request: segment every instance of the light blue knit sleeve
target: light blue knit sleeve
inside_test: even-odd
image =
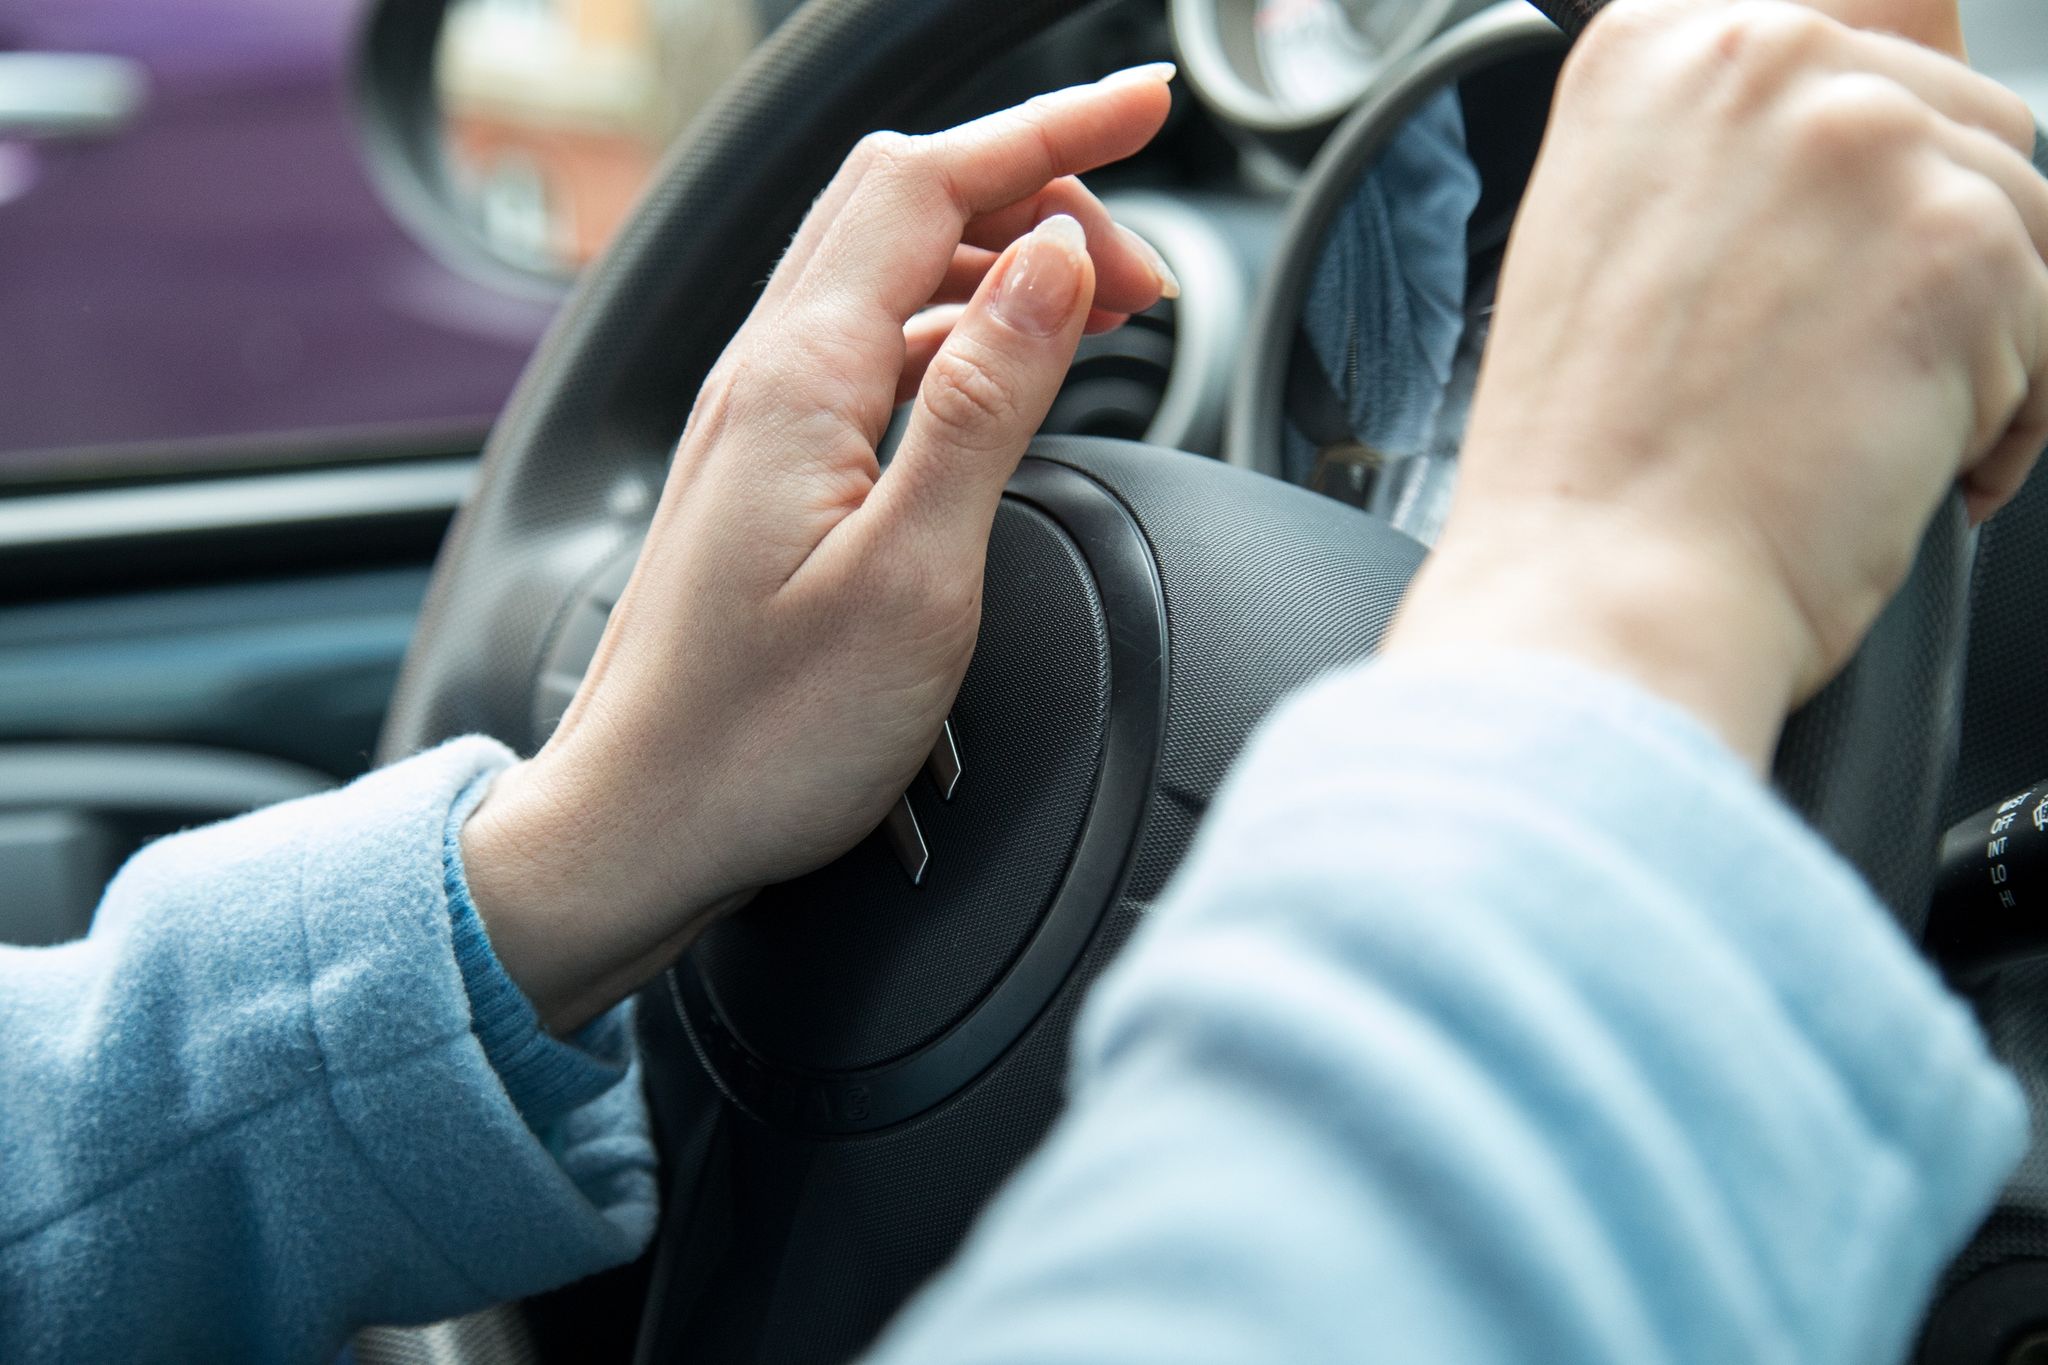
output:
[[[443,874],[450,918],[452,948],[468,1000],[471,1025],[498,1080],[530,1128],[544,1135],[565,1115],[588,1104],[625,1079],[633,1060],[630,998],[563,1041],[545,1032],[531,1003],[501,965],[473,901],[461,855],[460,831],[484,795],[495,772],[488,772],[472,781],[454,802],[443,831]]]
[[[621,1018],[612,1015],[569,1043],[548,1039],[488,949],[448,840],[464,802],[510,755],[490,740],[456,741],[327,794],[158,842],[133,859],[110,887],[87,940],[51,949],[0,949],[0,1361],[327,1360],[361,1323],[426,1321],[523,1295],[631,1258],[650,1237],[655,1211],[654,1152]]]
[[[2024,1109],[1973,1027],[1853,873],[1691,719],[1619,682],[1542,658],[1476,657],[1453,662],[1383,661],[1334,676],[1282,708],[1242,760],[1176,883],[1083,1013],[1070,1113],[980,1224],[958,1262],[901,1319],[876,1353],[888,1365],[1405,1361],[1487,1365],[1879,1365],[1902,1358],[1940,1266],[1985,1212],[2023,1144]]]

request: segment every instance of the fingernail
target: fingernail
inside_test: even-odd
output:
[[[1128,226],[1120,223],[1115,225],[1122,238],[1150,267],[1158,283],[1161,298],[1169,300],[1179,298],[1181,291],[1180,282],[1164,258],[1152,244]]]
[[[1074,315],[1081,281],[1081,261],[1088,249],[1084,230],[1074,217],[1063,214],[1048,218],[1023,239],[1008,266],[992,302],[992,310],[1015,328],[1041,337],[1059,332]]]
[[[1178,73],[1176,64],[1169,61],[1161,61],[1123,69],[1102,78],[1097,85],[1110,88],[1151,83],[1164,84],[1170,83]]]

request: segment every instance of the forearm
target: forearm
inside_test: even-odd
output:
[[[1563,666],[1503,654],[1486,660],[1372,666],[1295,701],[1252,748],[1174,890],[1094,1000],[1079,1036],[1074,1110],[985,1222],[959,1265],[914,1309],[881,1353],[886,1360],[1454,1360],[1463,1363],[1779,1360],[1865,1364],[1899,1358],[1939,1265],[1984,1211],[2018,1150],[2023,1115],[2010,1082],[1987,1062],[1974,1029],[1851,874],[1693,723],[1629,687]]]
[[[90,939],[58,949],[0,951],[0,1354],[7,1360],[151,1358],[323,1359],[360,1322],[437,1317],[536,1290],[629,1256],[647,1235],[654,1201],[644,1117],[631,1079],[571,1078],[519,1019],[517,995],[473,1002],[466,984],[492,981],[489,953],[460,964],[444,839],[456,796],[506,759],[500,746],[467,740],[378,773],[346,790],[160,842],[136,858],[110,888]]]

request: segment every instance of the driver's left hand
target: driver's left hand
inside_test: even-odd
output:
[[[1084,330],[1112,326],[1178,288],[1155,251],[1119,225],[1073,176],[1132,154],[1154,137],[1170,109],[1170,66],[1136,68],[928,137],[878,134],[865,139],[814,206],[748,320],[707,379],[683,435],[640,560],[573,705],[540,755],[501,774],[461,835],[465,872],[496,952],[553,1030],[584,1022],[655,972],[719,913],[763,886],[823,865],[873,829],[919,770],[949,709],[976,639],[986,545],[1001,492],[1056,395]],[[896,403],[915,397],[906,433],[886,471],[876,451]]]

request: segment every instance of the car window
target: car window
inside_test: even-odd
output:
[[[481,268],[423,242],[398,222],[367,170],[353,93],[356,43],[370,0],[0,0],[0,487],[93,477],[475,450],[558,303],[562,288]],[[630,206],[663,147],[709,92],[671,79],[678,66],[728,71],[779,14],[780,0],[458,0],[451,8],[443,70],[450,176],[492,253],[566,271],[597,253]]]
[[[448,180],[483,250],[533,271],[521,285],[429,248],[400,224],[371,182],[358,134],[350,68],[368,0],[0,0],[0,485],[475,449],[561,297],[545,276],[566,276],[600,250],[639,193],[663,149],[794,0],[454,0],[438,61]],[[1964,0],[1966,24],[1978,63],[2048,110],[2048,37],[2035,0]]]
[[[494,255],[530,269],[566,274],[591,261],[623,219],[667,147],[781,17],[786,0],[638,0],[458,0],[450,6],[435,58],[446,174],[463,213]]]

